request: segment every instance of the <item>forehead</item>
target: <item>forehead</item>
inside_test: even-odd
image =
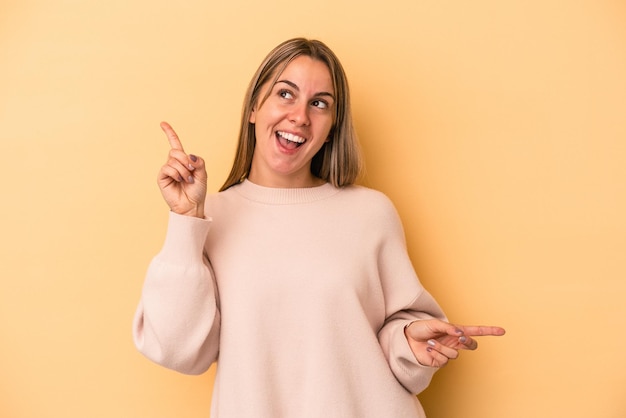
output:
[[[304,55],[297,57],[291,61],[277,78],[277,82],[287,80],[297,85],[301,89],[309,89],[326,92],[333,93],[333,83],[330,71],[327,65],[322,61]]]

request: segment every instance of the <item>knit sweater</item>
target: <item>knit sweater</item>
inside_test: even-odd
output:
[[[358,185],[338,189],[328,184],[312,188],[294,189],[265,188],[247,180],[224,191],[207,197],[204,219],[171,214],[163,248],[150,264],[133,324],[135,346],[152,361],[185,374],[201,374],[217,360],[217,370],[211,408],[211,418],[416,418],[425,416],[415,395],[427,387],[436,369],[420,365],[411,351],[402,328],[413,319],[445,318],[439,306],[418,280],[407,253],[403,229],[394,206],[384,194]]]

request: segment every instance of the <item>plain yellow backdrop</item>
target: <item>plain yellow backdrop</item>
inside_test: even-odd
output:
[[[133,349],[130,326],[148,262],[161,246],[168,214],[154,181],[169,148],[158,123],[167,119],[178,131],[187,150],[206,158],[212,192],[224,181],[233,156],[242,97],[248,81],[263,56],[279,42],[298,35],[322,39],[341,57],[351,82],[354,113],[367,162],[366,184],[387,193],[397,206],[405,226],[409,250],[418,274],[454,322],[505,326],[506,337],[480,340],[480,348],[441,370],[421,398],[430,418],[626,417],[626,326],[626,265],[626,4],[622,1],[597,0],[429,1],[407,0],[290,2],[286,1],[4,0],[0,4],[0,157],[2,203],[0,207],[0,416],[8,418],[159,417],[208,417],[213,370],[200,377],[183,376],[150,363]]]

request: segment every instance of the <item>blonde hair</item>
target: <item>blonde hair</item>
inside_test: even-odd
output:
[[[336,99],[334,121],[328,141],[312,159],[311,168],[312,174],[330,183],[337,188],[355,183],[360,174],[362,167],[362,158],[352,119],[348,81],[343,68],[335,54],[321,41],[302,38],[294,38],[281,43],[268,54],[255,73],[249,85],[244,99],[238,143],[234,162],[230,174],[220,190],[221,191],[241,182],[249,173],[256,142],[254,124],[249,122],[252,110],[257,104],[261,106],[268,96],[259,97],[263,86],[267,83],[275,83],[288,64],[298,56],[308,56],[324,63],[329,69]]]

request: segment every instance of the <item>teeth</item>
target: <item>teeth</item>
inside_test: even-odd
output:
[[[279,131],[278,130],[277,134],[287,140],[291,142],[293,142],[301,144],[305,142],[305,138],[285,132]]]

